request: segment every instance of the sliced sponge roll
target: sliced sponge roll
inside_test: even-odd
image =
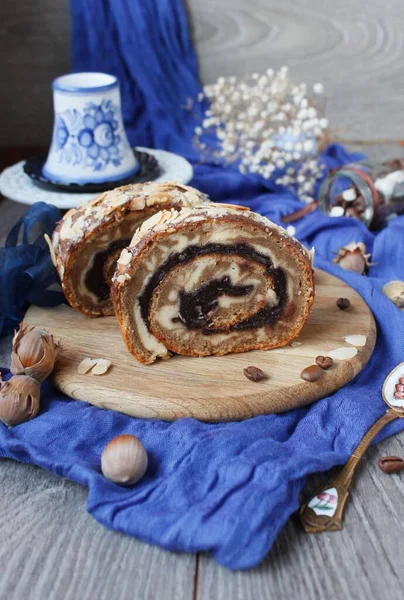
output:
[[[110,294],[111,280],[115,270],[116,262],[123,248],[127,246],[139,225],[162,209],[188,207],[208,203],[208,197],[193,188],[175,183],[160,183],[148,182],[120,187],[105,193],[73,210],[69,211],[58,224],[54,232],[50,246],[52,257],[59,274],[63,290],[71,306],[82,313],[93,317],[114,314]]]
[[[205,206],[160,212],[144,222],[118,260],[112,287],[112,296],[117,318],[128,349],[141,363],[152,363],[158,358],[167,358],[173,353],[195,356],[220,355],[257,349],[265,350],[286,344],[298,334],[309,314],[314,298],[314,286],[311,256],[303,246],[272,222],[244,208],[212,204]]]

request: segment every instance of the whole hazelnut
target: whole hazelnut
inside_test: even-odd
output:
[[[35,327],[30,328],[21,324],[19,331],[15,333],[12,344],[11,365],[11,372],[16,375],[26,375],[42,381],[48,377],[53,369],[58,350],[58,345],[54,342],[53,337],[47,330]]]
[[[131,435],[120,435],[111,440],[104,449],[101,456],[101,469],[104,476],[111,481],[118,484],[127,486],[132,485],[142,478],[147,469],[148,461],[147,453],[139,439]]]
[[[362,243],[351,242],[339,249],[337,256],[333,260],[333,262],[339,265],[342,269],[351,271],[360,274],[365,274],[371,264],[369,260],[371,255],[366,250],[366,246]]]
[[[404,281],[395,280],[388,283],[384,286],[382,290],[383,294],[387,296],[399,309],[404,309]]]
[[[23,423],[35,417],[39,410],[40,402],[40,383],[36,380],[30,377],[23,375],[16,375],[6,382],[2,383],[0,390],[0,420],[6,425],[10,427]]]

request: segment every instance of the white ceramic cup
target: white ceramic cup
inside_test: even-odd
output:
[[[90,72],[66,74],[57,78],[52,82],[54,105],[54,126],[51,146],[42,172],[49,180],[65,184],[74,183],[80,184],[121,180],[135,174],[139,167],[125,133],[121,111],[119,80],[114,76],[102,73]]]

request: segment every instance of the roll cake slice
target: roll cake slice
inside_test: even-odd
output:
[[[70,305],[77,310],[91,317],[114,314],[110,294],[110,285],[120,253],[130,242],[134,233],[141,223],[162,209],[188,207],[209,202],[207,196],[191,187],[174,183],[149,183],[132,184],[109,191],[75,209],[70,210],[57,225],[51,240],[48,240],[53,261],[57,269],[63,290]]]
[[[314,286],[311,255],[300,243],[275,224],[243,207],[210,204],[204,207],[165,210],[145,221],[135,234],[128,248],[122,250],[113,279],[112,296],[116,314],[124,340],[131,354],[142,363],[151,364],[158,358],[168,358],[172,353],[194,356],[220,355],[257,349],[266,350],[287,344],[299,333],[308,316],[314,300]]]

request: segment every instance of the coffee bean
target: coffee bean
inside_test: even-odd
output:
[[[317,356],[315,360],[317,365],[324,370],[330,369],[333,364],[333,359],[330,357],[326,356]]]
[[[395,391],[398,392],[404,392],[404,385],[399,383],[395,385]]]
[[[404,470],[404,461],[402,458],[395,456],[388,456],[379,458],[378,465],[381,470],[386,473],[398,473],[402,470]]]
[[[404,393],[402,392],[397,392],[397,390],[394,394],[394,398],[398,400],[404,400]]]
[[[249,380],[254,381],[260,381],[264,379],[265,378],[265,374],[261,369],[254,366],[250,366],[242,370],[244,374]]]
[[[336,301],[336,305],[342,310],[346,310],[350,305],[350,303],[349,299],[345,298],[340,298]]]
[[[311,382],[316,382],[322,377],[324,370],[317,365],[312,365],[310,366],[305,368],[301,373],[301,378],[306,381]]]
[[[399,384],[403,384],[404,386],[404,377],[400,377],[398,381]]]

